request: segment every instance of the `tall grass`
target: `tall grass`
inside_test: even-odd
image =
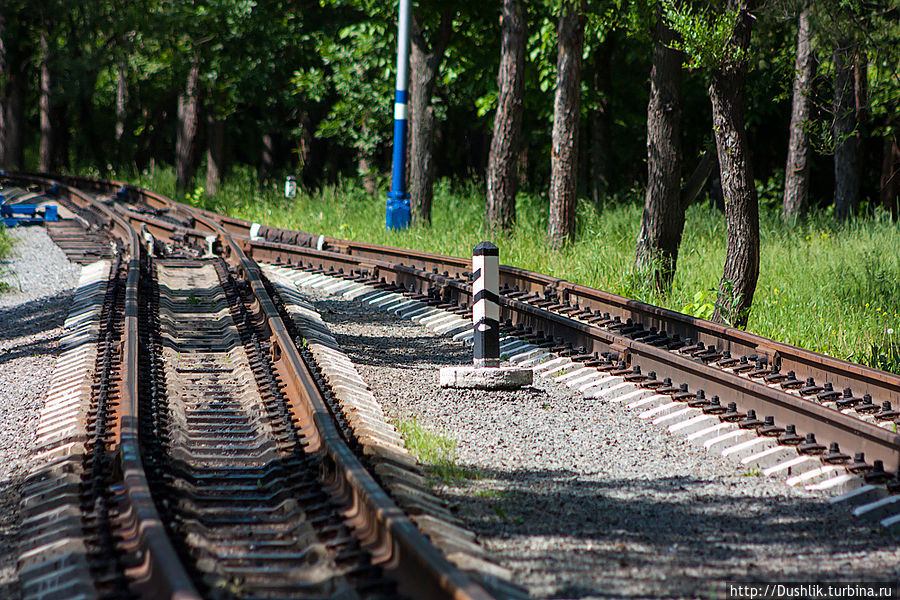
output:
[[[471,181],[455,184],[443,180],[436,185],[432,227],[417,226],[401,232],[384,229],[385,192],[370,197],[357,184],[347,181],[315,191],[301,191],[294,200],[283,199],[279,182],[260,188],[251,170],[235,172],[214,199],[199,190],[178,199],[219,212],[258,222],[341,238],[467,257],[476,243],[489,239],[501,248],[501,262],[537,271],[701,317],[711,312],[725,256],[725,223],[723,214],[702,204],[689,207],[672,292],[661,298],[644,277],[631,271],[642,208],[638,192],[611,199],[600,209],[586,202],[579,207],[577,239],[560,253],[547,247],[547,198],[542,194],[521,195],[517,203],[518,226],[508,234],[489,233],[484,226],[484,187]],[[775,210],[761,206],[761,268],[748,329],[764,336],[838,357],[900,373],[900,231],[883,213],[838,226],[826,215],[814,216],[795,229],[782,224]],[[163,170],[131,181],[174,197],[174,177],[171,170]]]

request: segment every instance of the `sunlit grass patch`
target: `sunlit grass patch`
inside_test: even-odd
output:
[[[477,478],[477,473],[459,465],[455,462],[456,441],[444,435],[435,433],[420,424],[416,418],[398,420],[393,423],[404,439],[407,448],[419,461],[423,466],[428,474],[438,481],[445,483],[450,483],[463,479]]]

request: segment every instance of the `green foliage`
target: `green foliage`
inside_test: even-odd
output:
[[[734,47],[730,42],[737,22],[738,12],[730,10],[718,10],[706,4],[697,10],[689,2],[677,3],[673,0],[663,0],[665,15],[671,28],[681,37],[672,44],[674,48],[683,51],[688,58],[690,67],[715,69],[731,62],[740,62],[746,58],[746,54],[742,49]]]
[[[681,312],[693,316],[703,319],[711,320],[716,307],[715,302],[716,294],[716,290],[701,290],[696,292],[689,303],[682,307]]]
[[[322,39],[319,47],[324,68],[312,67],[304,71],[296,71],[293,80],[297,96],[320,100],[326,96],[335,98],[327,115],[319,124],[316,135],[325,138],[331,138],[355,149],[363,156],[370,157],[388,139],[392,114],[384,108],[391,102],[393,85],[391,64],[392,53],[387,32],[388,22],[370,21],[348,26],[340,30],[335,38]]]

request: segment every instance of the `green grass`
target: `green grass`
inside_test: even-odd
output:
[[[2,225],[0,225],[0,260],[5,259],[9,254],[13,245],[13,241],[6,232],[6,228]],[[4,293],[10,291],[13,287],[7,282],[0,282],[0,293]],[[5,274],[5,269],[0,265],[0,275]]]
[[[483,221],[485,200],[482,185],[471,182],[454,185],[445,180],[436,185],[432,227],[414,227],[406,231],[386,231],[384,226],[385,188],[372,197],[351,181],[312,192],[303,191],[291,202],[281,197],[281,181],[260,189],[250,169],[234,173],[216,198],[207,198],[200,189],[186,198],[195,205],[258,222],[337,237],[459,256],[470,256],[472,247],[482,240],[491,240],[501,248],[501,262],[525,268],[699,316],[710,315],[725,256],[725,216],[705,205],[693,205],[689,210],[672,292],[666,298],[657,295],[645,277],[631,272],[642,207],[640,190],[609,200],[601,212],[585,201],[579,208],[577,239],[561,252],[551,251],[546,244],[547,204],[546,194],[521,194],[517,206],[519,226],[510,234],[487,233]],[[761,269],[748,329],[763,336],[900,374],[900,228],[881,213],[840,226],[827,214],[816,215],[795,229],[782,225],[777,214],[777,204],[764,197],[761,207]],[[174,175],[170,169],[130,180],[174,197]]]
[[[455,461],[456,441],[443,435],[435,433],[420,425],[417,419],[399,419],[393,423],[403,438],[410,453],[418,459],[429,475],[436,480],[445,483],[451,483],[458,480],[474,478],[478,475],[470,469],[457,465]]]

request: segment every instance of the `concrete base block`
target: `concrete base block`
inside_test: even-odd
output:
[[[533,373],[531,369],[515,367],[442,367],[440,371],[440,387],[487,389],[516,389],[533,384]]]

